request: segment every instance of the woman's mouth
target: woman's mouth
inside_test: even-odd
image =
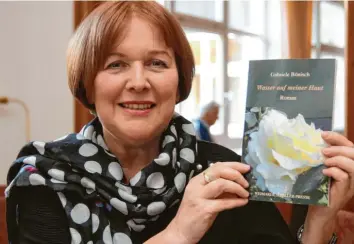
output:
[[[153,108],[156,105],[154,104],[136,104],[130,103],[128,104],[124,103],[120,103],[119,106],[120,106],[127,109],[136,110],[145,110]]]
[[[129,102],[127,103],[119,103],[119,105],[122,109],[123,107],[123,111],[131,116],[138,117],[144,116],[148,116],[152,110],[152,109],[157,105],[151,102]]]

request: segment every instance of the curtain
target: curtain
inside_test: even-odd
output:
[[[74,14],[74,29],[76,29],[84,18],[96,7],[102,2],[99,1],[75,1],[73,2]],[[75,114],[74,119],[75,117],[74,128],[75,132],[79,132],[84,125],[90,121],[93,117],[90,113],[89,110],[84,107],[80,102],[75,99],[74,103],[74,112]]]
[[[285,2],[286,10],[287,33],[288,47],[288,58],[311,58],[311,48],[312,26],[312,12],[313,5],[312,1],[289,1],[291,0]]]
[[[346,127],[345,132],[348,139],[354,142],[354,99],[353,101],[354,93],[354,2],[350,1],[346,1],[346,47],[345,51],[346,89]],[[337,221],[339,240],[340,244],[354,244],[354,197],[343,210],[339,213],[337,217]]]

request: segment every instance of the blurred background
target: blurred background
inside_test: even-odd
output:
[[[218,0],[198,1],[167,1],[157,1],[175,15],[183,27],[193,50],[196,63],[196,73],[190,97],[176,107],[176,111],[190,119],[196,118],[199,114],[200,106],[212,100],[220,104],[219,118],[211,128],[211,133],[217,142],[240,153],[243,129],[248,69],[248,61],[256,59],[300,58],[335,58],[337,62],[337,71],[333,130],[348,134],[354,140],[353,125],[354,117],[349,114],[351,100],[347,98],[354,87],[348,81],[352,79],[354,42],[354,9],[353,4],[345,1],[315,1],[243,0],[223,1]],[[56,2],[9,1],[0,3],[0,98],[0,131],[1,139],[0,184],[6,184],[6,172],[22,146],[29,140],[47,141],[81,129],[92,117],[82,106],[74,101],[67,84],[65,56],[68,42],[73,32],[84,16],[100,3],[95,1],[85,2],[60,1]]]

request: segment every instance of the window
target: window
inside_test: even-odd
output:
[[[229,16],[229,23],[231,28],[254,33],[261,34],[263,35],[265,32],[265,23],[266,25],[265,16],[265,1],[229,1],[229,6],[228,10]]]
[[[260,38],[251,36],[240,36],[230,33],[228,34],[228,42],[229,46],[227,70],[228,78],[229,96],[228,98],[230,103],[229,110],[228,136],[231,138],[242,138],[243,134],[244,112],[246,103],[246,99],[248,75],[248,60],[257,59],[265,59],[265,45]]]
[[[222,144],[239,152],[242,145],[242,141],[248,70],[248,61],[254,59],[281,58],[281,1],[220,1],[216,0],[204,1],[168,1],[160,0],[159,2],[169,8],[181,23],[192,48],[196,64],[196,74],[192,86],[191,94],[187,99],[176,106],[176,111],[191,120],[198,118],[201,105],[213,100],[220,104],[219,118],[215,125],[211,126],[211,132],[218,143]]]
[[[335,91],[333,126],[333,130],[343,131],[345,127],[345,68],[344,57],[345,35],[345,13],[344,4],[341,2],[324,2],[314,2],[313,25],[313,30],[312,41],[313,45],[312,52],[312,57],[317,58],[335,58],[337,63]]]
[[[223,1],[214,0],[211,0],[207,1],[175,1],[174,3],[176,12],[188,15],[211,20],[222,22],[223,20]]]
[[[178,106],[178,111],[184,116],[189,119],[192,120],[198,117],[199,113],[200,105],[205,104],[211,100],[218,102],[222,107],[223,103],[223,74],[222,66],[223,68],[222,45],[222,40],[219,34],[205,32],[196,30],[186,29],[185,32],[193,51],[196,65],[196,70],[190,95],[186,101],[182,102],[180,106]],[[211,127],[211,133],[218,135],[223,134],[223,111],[221,111],[219,115],[219,119],[214,126]]]
[[[338,3],[322,2],[319,5],[320,9],[319,14],[320,12],[320,39],[322,43],[338,47],[344,48],[345,40],[345,11],[344,6]]]

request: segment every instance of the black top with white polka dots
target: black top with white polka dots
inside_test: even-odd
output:
[[[240,161],[240,157],[230,150],[216,144],[197,141],[192,123],[176,113],[161,137],[159,156],[137,173],[127,182],[118,158],[110,152],[104,140],[102,125],[97,117],[89,123],[77,134],[73,133],[50,142],[31,142],[23,147],[8,173],[8,186],[6,190],[8,234],[10,243],[60,243],[83,244],[124,244],[141,243],[164,229],[173,218],[183,197],[184,190],[190,178],[205,169],[209,163],[220,161]],[[286,225],[273,203],[253,202],[244,207],[223,212],[200,243],[292,243],[292,238]]]
[[[257,202],[250,202],[247,206],[223,212],[219,215],[214,224],[201,241],[200,244],[211,244],[215,243],[222,244],[258,244],[262,243],[283,244],[297,243],[290,233],[286,224],[273,203]],[[54,191],[42,186],[26,188],[21,188],[17,189],[16,196],[21,204],[19,206],[19,224],[18,243],[25,244],[66,244],[71,243],[71,238],[67,222],[67,218],[58,198]],[[203,156],[198,158],[196,162],[200,164],[199,171],[205,170],[209,163],[219,161],[239,161],[238,156],[227,150],[214,144],[203,142],[199,142],[199,148]],[[165,228],[175,215],[179,205],[177,204],[173,208],[169,209],[163,217],[156,221],[156,223],[140,233],[136,233],[134,243],[142,243]]]

